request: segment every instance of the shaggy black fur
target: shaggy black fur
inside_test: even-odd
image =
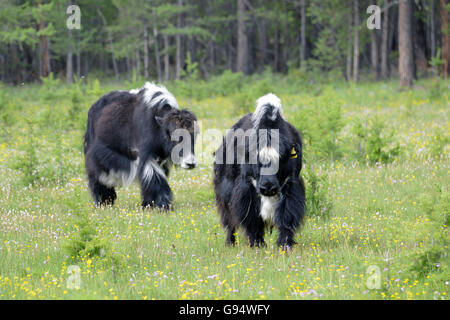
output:
[[[223,138],[222,144],[215,154],[216,160],[214,164],[214,183],[217,207],[221,217],[221,221],[227,232],[226,244],[231,245],[235,244],[235,232],[241,226],[248,238],[250,246],[258,246],[265,245],[264,236],[266,227],[276,226],[279,231],[277,244],[282,247],[295,245],[294,236],[296,231],[302,221],[305,205],[305,188],[300,173],[302,166],[302,142],[298,131],[282,117],[281,111],[266,103],[264,111],[260,112],[257,123],[250,113],[242,118],[233,126],[232,130],[241,129],[245,130],[255,129],[257,133],[261,129],[268,129],[267,140],[271,140],[271,129],[279,129],[279,169],[275,175],[260,175],[261,168],[264,167],[259,158],[256,164],[249,164],[248,160],[243,164],[235,163],[225,164],[226,154],[232,147],[237,155],[237,148],[244,148],[246,160],[251,152],[259,153],[261,146],[259,139],[256,151],[249,145],[248,141],[238,146],[238,140],[229,135]],[[273,201],[274,209],[273,218],[264,220],[261,211],[263,198],[268,201]]]
[[[191,157],[194,161],[194,126],[196,119],[195,115],[186,110],[178,110],[175,99],[165,88],[146,83],[140,90],[126,91],[114,91],[103,96],[91,107],[88,114],[87,127],[84,139],[85,164],[88,178],[88,186],[97,205],[113,204],[116,198],[115,187],[130,184],[137,176],[141,185],[142,207],[153,206],[163,209],[169,209],[172,199],[172,193],[167,181],[167,176],[172,165],[171,154],[172,148],[179,142],[171,140],[171,135],[174,130],[182,128],[188,130],[191,135]],[[194,167],[196,163],[189,163],[184,166],[189,169]]]

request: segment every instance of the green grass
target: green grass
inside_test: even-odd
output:
[[[297,244],[290,252],[281,251],[276,246],[277,231],[266,235],[267,248],[251,249],[240,231],[236,248],[224,247],[225,236],[216,211],[212,186],[212,152],[217,145],[211,145],[209,136],[202,137],[197,149],[200,165],[193,171],[174,169],[169,179],[174,192],[175,212],[141,211],[138,185],[118,190],[118,201],[113,207],[94,208],[86,185],[81,144],[87,111],[100,95],[114,89],[130,89],[143,84],[101,84],[97,81],[67,86],[56,81],[39,85],[0,88],[0,285],[0,299],[432,299],[447,299],[450,278],[449,253],[449,141],[450,81],[422,80],[412,91],[399,91],[396,82],[350,85],[342,83],[296,81],[296,74],[283,77],[267,74],[247,80],[244,85],[230,85],[234,78],[229,74],[209,82],[189,83],[196,88],[185,95],[185,84],[169,83],[168,88],[174,92],[181,106],[191,108],[201,121],[202,129],[227,130],[250,106],[239,106],[240,101],[253,101],[267,86],[283,100],[286,117],[305,134],[305,176],[318,178],[321,190],[296,237]],[[378,150],[359,149],[368,141],[358,139],[353,129],[357,120],[370,132],[370,123],[375,119],[382,121],[384,126],[378,143],[385,152],[398,143],[401,152],[380,163],[369,162],[368,153]],[[78,265],[81,271],[81,288],[67,288],[69,265]],[[381,287],[373,290],[367,287],[370,265],[380,269]],[[340,123],[326,117],[340,115]]]

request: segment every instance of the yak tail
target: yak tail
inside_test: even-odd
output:
[[[259,126],[264,120],[268,120],[275,121],[279,117],[284,118],[283,112],[281,104],[281,100],[273,93],[268,94],[261,97],[257,100],[257,106],[255,111],[252,116],[252,119],[254,123],[255,128],[259,128]]]

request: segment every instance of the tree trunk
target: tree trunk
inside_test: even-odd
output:
[[[215,68],[215,55],[216,57],[215,51],[214,40],[212,36],[209,45],[209,61],[210,73],[212,73],[213,75]]]
[[[267,21],[265,17],[255,17],[256,27],[257,27],[258,39],[257,61],[255,67],[260,71],[262,71],[266,64],[267,56]],[[261,0],[258,0],[258,7],[263,7],[265,3]]]
[[[138,79],[140,78],[141,74],[141,69],[140,60],[141,60],[140,56],[140,52],[139,48],[137,48],[135,49],[136,65],[136,74]]]
[[[89,54],[87,51],[84,55],[84,68],[83,75],[86,79],[87,78],[89,71]]]
[[[278,72],[279,68],[279,24],[277,19],[276,19],[275,23],[275,27],[274,34],[275,32],[274,45],[274,52],[273,65],[273,70],[274,68],[275,72]]]
[[[41,35],[40,38],[41,59],[41,76],[43,77],[47,77],[50,73],[51,72],[50,67],[50,57],[47,37],[45,35]],[[42,19],[39,23],[39,31],[43,31],[45,28],[45,23]]]
[[[282,36],[281,41],[282,39],[281,48],[282,58],[280,62],[280,71],[284,73],[286,73],[288,70],[287,62],[289,61],[289,49],[290,45],[289,42],[289,38],[288,17],[286,4],[286,0],[283,0],[282,2],[283,14],[282,12],[283,20]]]
[[[116,59],[115,58],[114,48],[112,35],[110,30],[108,28],[107,22],[105,18],[100,9],[97,9],[97,11],[99,15],[102,20],[104,25],[106,28],[108,36],[108,40],[111,52],[111,54],[116,81],[120,81],[119,77],[119,73]]]
[[[144,77],[146,81],[149,77],[149,42],[148,27],[146,23],[144,25],[144,69]]]
[[[450,14],[447,10],[448,5],[449,7],[450,1],[448,0],[440,0],[441,14],[442,36],[442,59],[444,62],[441,72],[441,76],[446,78],[449,74],[450,70],[450,29],[449,22]]]
[[[71,32],[69,29],[69,39],[67,51],[66,71],[66,82],[69,84],[73,82],[73,54],[72,43],[71,38],[72,40]]]
[[[81,77],[81,53],[79,48],[77,49],[76,60],[76,67],[77,79],[78,81]]]
[[[159,53],[158,38],[158,31],[156,23],[156,14],[154,17],[153,31],[155,46],[154,45],[156,64],[157,72],[158,82],[161,82],[161,65]]]
[[[232,37],[230,33],[229,36],[227,47],[227,69],[230,70],[235,71],[233,68],[233,55],[234,57],[233,48]],[[231,26],[230,27],[231,29]]]
[[[238,11],[237,12],[238,28],[237,37],[238,35],[237,55],[236,68],[238,72],[242,72],[244,74],[248,74],[248,41],[246,32],[245,19],[245,0],[237,0],[237,7]]]
[[[348,43],[347,51],[346,64],[346,79],[347,81],[351,81],[352,73],[352,44],[353,46],[352,39],[352,33],[353,29],[352,22],[352,17],[351,10],[348,17],[348,29],[347,33],[348,37],[347,41]]]
[[[430,28],[430,50],[431,58],[434,58],[436,55],[436,41],[435,24],[434,20],[435,14],[435,1],[433,0],[431,2],[431,6],[429,22]],[[436,69],[434,65],[432,66],[432,70],[434,77],[436,74]]]
[[[378,51],[378,40],[377,29],[370,30],[371,34],[371,63],[373,80],[378,82],[379,76],[379,67],[378,56],[379,58]]]
[[[305,67],[306,55],[306,0],[301,0],[301,36],[300,57],[300,67],[303,68]]]
[[[359,5],[358,0],[354,0],[353,2],[354,16],[354,47],[353,68],[353,80],[356,84],[358,82],[359,70],[359,27],[360,23],[359,16]]]
[[[11,43],[11,60],[12,66],[11,70],[12,72],[12,78],[14,86],[19,84],[21,80],[20,78],[19,61],[17,45],[15,41]]]
[[[412,31],[412,5],[411,0],[399,0],[399,17],[398,21],[399,25],[398,35],[399,41],[399,67],[400,85],[403,87],[412,87],[413,83],[414,69]]]
[[[101,17],[99,17],[99,41],[101,45],[100,53],[99,54],[99,58],[100,68],[103,74],[107,73],[106,72],[105,52],[105,45],[106,47],[105,40],[103,23]]]
[[[181,35],[182,34],[178,33],[175,38],[176,44],[176,66],[175,75],[176,79],[180,79],[181,74],[182,62],[182,54],[181,39]],[[177,16],[177,28],[180,30],[182,26],[182,14],[180,11]],[[181,11],[181,7],[182,9],[183,4],[182,0],[178,0],[178,6]]]
[[[69,84],[73,82],[73,57],[72,38],[72,33],[71,29],[68,29],[68,45],[67,49],[66,66],[66,82]],[[71,1],[68,1],[68,5],[71,5]]]
[[[426,74],[428,67],[428,62],[426,48],[427,50],[427,40],[426,38],[427,30],[425,22],[422,18],[416,17],[413,13],[412,18],[412,35],[413,43],[414,73],[414,77],[416,80],[419,74]],[[423,10],[423,4],[412,1],[412,12]]]
[[[168,35],[164,35],[163,37],[164,41],[164,67],[165,75],[164,79],[166,82],[169,81],[169,59],[169,42]]]
[[[389,73],[389,63],[388,59],[389,55],[389,19],[389,0],[385,0],[384,12],[383,17],[382,37],[381,44],[381,77],[382,79],[386,79],[388,77]]]
[[[131,65],[129,56],[127,55],[125,59],[125,64],[126,72],[128,76],[129,79],[131,79]]]
[[[1,53],[0,56],[0,62],[1,70],[0,77],[0,81],[4,82],[5,80],[6,73],[5,69],[6,65],[5,62],[5,58]]]

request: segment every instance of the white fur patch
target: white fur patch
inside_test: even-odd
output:
[[[279,199],[279,196],[268,197],[262,196],[261,197],[261,206],[260,215],[264,221],[271,222],[269,223],[274,223],[274,219],[276,207]]]
[[[262,147],[264,148],[260,149],[259,154],[260,161],[264,164],[274,163],[278,163],[279,157],[280,157],[279,153],[275,148],[269,147]]]
[[[128,187],[135,179],[137,174],[137,170],[139,162],[139,158],[138,158],[130,163],[130,172],[124,171],[120,171],[110,170],[109,173],[102,172],[99,177],[99,181],[106,186],[110,188],[120,186]]]
[[[159,175],[163,179],[167,180],[164,170],[161,168],[155,160],[151,159],[152,160],[147,161],[143,169],[143,181],[145,184],[150,182],[155,174]]]
[[[266,114],[269,105],[273,107],[272,113],[268,119],[275,120],[278,113],[284,120],[284,116],[282,108],[281,101],[275,94],[271,93],[266,95],[261,97],[257,101],[257,106],[255,111],[252,116],[252,119],[254,123],[255,127],[258,127],[261,120]]]
[[[180,164],[181,168],[185,169],[189,169],[191,164],[195,166],[197,165],[197,161],[195,155],[194,155],[190,153],[185,157],[184,157],[180,160]]]
[[[143,87],[137,89],[133,89],[129,91],[132,94],[138,94],[141,90],[145,90],[144,95],[144,101],[149,107],[153,107],[161,102],[162,100],[166,100],[168,104],[174,108],[178,109],[178,104],[174,96],[162,85],[157,85],[153,83],[146,82]],[[152,100],[153,95],[158,92],[161,92],[161,94]]]

